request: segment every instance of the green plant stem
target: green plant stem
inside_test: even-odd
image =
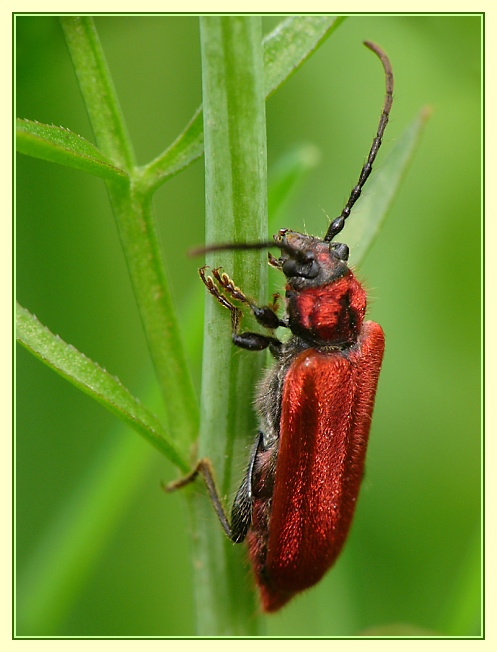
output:
[[[165,274],[154,221],[151,198],[142,194],[133,184],[123,192],[122,186],[108,183],[108,190],[141,317],[146,334],[156,373],[161,387],[166,409],[166,423],[167,429],[183,451],[188,454],[191,443],[196,438],[198,431],[198,408],[168,283]]]
[[[116,165],[130,173],[129,183],[107,181],[107,186],[131,280],[151,355],[161,388],[166,409],[167,428],[186,455],[198,432],[198,408],[162,260],[152,209],[150,193],[142,191],[140,174],[134,166],[134,156],[101,46],[91,17],[64,17],[62,23],[68,46],[99,149]]]
[[[135,166],[135,156],[104,54],[92,18],[81,16],[65,16],[60,19],[69,51],[89,116],[93,131],[100,151],[118,167],[129,172]]]
[[[206,178],[206,242],[265,240],[267,227],[266,152],[264,83],[260,17],[206,17],[201,19],[201,42],[203,81]],[[264,356],[237,351],[229,340],[230,323],[226,310],[213,300],[206,302],[199,456],[209,455],[213,462],[222,496],[230,495],[234,488],[231,481],[233,468],[241,467],[240,452],[246,453],[248,433],[256,433],[251,407],[251,398]],[[194,561],[198,633],[202,635],[254,635],[260,632],[254,595],[247,584],[247,570],[243,562],[244,550],[233,545],[225,536],[215,518],[205,492],[195,493],[192,508],[194,523]],[[266,254],[228,252],[215,258],[246,292],[257,301],[265,303],[267,295]]]

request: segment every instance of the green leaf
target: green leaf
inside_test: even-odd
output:
[[[266,97],[270,96],[283,82],[287,80],[322,43],[345,19],[345,17],[317,16],[290,16],[273,30],[264,40],[265,88]]]
[[[116,377],[112,376],[96,363],[52,333],[31,313],[18,304],[16,314],[17,340],[43,362],[80,389],[99,402],[111,412],[138,432],[183,471],[188,471],[189,465],[160,423],[121,383]]]
[[[284,21],[263,40],[265,73],[265,93],[267,97],[281,85],[343,21],[345,17],[315,16],[291,16]],[[142,168],[142,184],[150,190],[154,189],[163,183],[170,177],[189,165],[203,154],[202,108],[199,108],[184,131],[169,148],[148,165]]]
[[[28,120],[16,119],[16,149],[21,153],[78,169],[102,178],[116,180],[127,179],[127,175],[121,170],[112,165],[108,159],[91,143],[82,137],[63,127],[43,124]]]
[[[357,265],[364,257],[379,233],[412,159],[423,132],[424,127],[430,115],[430,110],[424,108],[398,139],[395,146],[384,160],[377,161],[366,191],[361,197],[354,208],[353,219],[346,223],[344,231],[343,240],[349,244],[353,264]]]

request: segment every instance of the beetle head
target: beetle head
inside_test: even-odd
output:
[[[344,276],[348,271],[347,263],[349,252],[348,246],[342,243],[326,242],[320,239],[282,228],[274,237],[275,245],[282,251],[279,259],[270,256],[270,264],[282,270],[288,279],[301,279],[315,285],[319,285]]]

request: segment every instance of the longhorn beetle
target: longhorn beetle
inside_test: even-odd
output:
[[[276,360],[259,385],[256,400],[259,427],[245,476],[235,497],[229,522],[216,489],[209,459],[201,459],[190,474],[166,487],[171,490],[184,486],[202,472],[215,509],[227,536],[235,543],[246,541],[264,612],[277,611],[296,594],[318,582],[335,561],[341,550],[351,525],[362,476],[375,395],[384,349],[384,336],[381,327],[372,321],[365,321],[366,293],[347,265],[349,250],[348,245],[332,241],[341,231],[371,172],[389,117],[393,96],[393,75],[388,57],[376,44],[364,42],[380,59],[385,70],[386,96],[377,132],[357,183],[339,217],[332,221],[323,240],[282,228],[271,242],[206,246],[202,252],[226,249],[257,249],[275,247],[281,251],[279,259],[269,254],[269,264],[282,271],[286,278],[286,314],[281,319],[273,306],[257,307],[220,269],[212,269],[212,276],[206,276],[206,266],[199,270],[200,277],[211,295],[231,313],[233,344],[249,351],[268,349]],[[280,326],[291,330],[290,340],[283,342],[271,335],[240,331],[241,311],[234,302],[248,306],[259,324],[271,332]]]

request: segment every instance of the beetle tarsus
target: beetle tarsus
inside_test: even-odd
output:
[[[206,275],[207,266],[203,266],[198,271],[200,277],[210,294],[224,307],[229,310],[231,314],[232,336],[233,343],[240,348],[252,351],[260,351],[270,346],[277,347],[281,344],[277,338],[252,332],[239,333],[239,329],[242,315],[242,311],[229,300],[221,291],[214,281],[214,278],[220,287],[229,294],[232,299],[239,301],[249,306],[258,323],[269,330],[273,330],[281,326],[286,326],[286,322],[278,317],[275,311],[277,295],[273,296],[273,305],[260,307],[248,298],[235,284],[232,279],[219,268],[211,269],[213,277]]]

